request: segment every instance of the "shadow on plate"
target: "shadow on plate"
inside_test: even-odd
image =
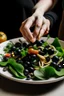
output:
[[[39,84],[41,85],[37,84],[39,85],[34,85],[28,84],[20,83],[13,81],[7,79],[3,77],[0,77],[0,89],[1,89],[6,92],[16,94],[22,95],[21,94],[29,96],[29,95],[32,96],[30,95],[34,96],[32,95],[36,96],[34,95],[39,95],[43,94],[44,96],[44,94],[53,90],[59,86],[60,86],[60,85],[63,81],[64,80],[61,81],[49,84]]]

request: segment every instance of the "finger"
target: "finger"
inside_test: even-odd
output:
[[[43,25],[42,26],[42,27],[38,36],[38,40],[39,39],[43,36],[47,29],[47,25],[45,24]]]
[[[42,25],[42,17],[38,17],[36,21],[35,28],[33,34],[33,35],[36,39],[38,35]]]
[[[22,22],[20,27],[19,30],[22,34],[23,30],[24,26],[27,21],[27,18],[26,20]]]
[[[22,31],[22,32],[23,37],[28,41],[26,42],[30,42],[25,33],[25,31]]]
[[[29,18],[24,26],[24,30],[26,34],[27,33],[26,35],[28,39],[32,42],[34,42],[34,39],[31,31],[30,28],[34,22],[35,20],[35,18]]]
[[[20,27],[20,32],[21,32],[23,37],[28,41],[29,41],[29,40],[26,35],[25,31],[23,29],[23,24],[21,28]]]
[[[47,35],[49,32],[49,30],[46,30],[44,34],[45,35]]]
[[[22,24],[20,28],[21,33],[22,33],[25,38],[32,42],[34,42],[32,32],[31,34],[30,28],[34,21],[34,18],[33,17],[26,20],[27,21],[22,22]]]

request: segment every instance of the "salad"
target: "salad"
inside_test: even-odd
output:
[[[3,49],[5,53],[4,54],[0,54],[1,59],[0,63],[0,67],[4,68],[3,69],[3,71],[7,71],[12,74],[13,77],[21,79],[30,80],[46,80],[53,77],[57,78],[63,76],[64,76],[64,50],[60,44],[59,41],[59,39],[57,38],[54,39],[53,43],[51,43],[51,44],[47,42],[48,38],[47,39],[45,42],[43,39],[39,41],[38,40],[35,42],[34,43],[22,42],[20,38],[16,43],[14,43],[11,41],[8,43],[7,44],[4,48],[5,49]]]

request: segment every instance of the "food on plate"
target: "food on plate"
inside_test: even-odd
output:
[[[6,35],[4,32],[0,32],[0,43],[1,43],[7,40],[7,36]]]
[[[47,41],[48,41],[48,37],[47,40],[44,40],[43,39],[39,41],[38,40],[35,42],[34,43],[22,42],[20,38],[17,42],[13,43],[12,41],[8,41],[10,42],[5,46],[3,50],[4,50],[5,53],[4,54],[0,54],[1,58],[0,65],[0,67],[3,67],[3,71],[7,71],[11,73],[13,77],[20,78],[18,79],[34,80],[46,80],[52,77],[56,77],[55,78],[59,77],[64,76],[64,50],[60,44],[59,41],[58,37],[57,39],[56,37],[52,43],[48,43]]]

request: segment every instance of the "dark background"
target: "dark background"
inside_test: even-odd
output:
[[[21,23],[23,20],[22,14],[23,15],[22,13],[23,9],[19,4],[14,1],[16,0],[0,0],[0,31],[2,31],[6,33],[9,40],[10,39],[20,37],[22,36],[20,32],[19,33],[19,28],[21,24]],[[56,13],[58,16],[58,20],[54,25],[52,29],[50,31],[50,36],[53,37],[57,37],[58,36],[58,32],[59,26],[61,19],[62,15],[62,11],[61,0],[58,0],[58,2],[52,11]],[[24,11],[28,12],[28,16],[27,17],[32,13],[30,13],[32,6],[29,10],[26,6],[26,10]]]

